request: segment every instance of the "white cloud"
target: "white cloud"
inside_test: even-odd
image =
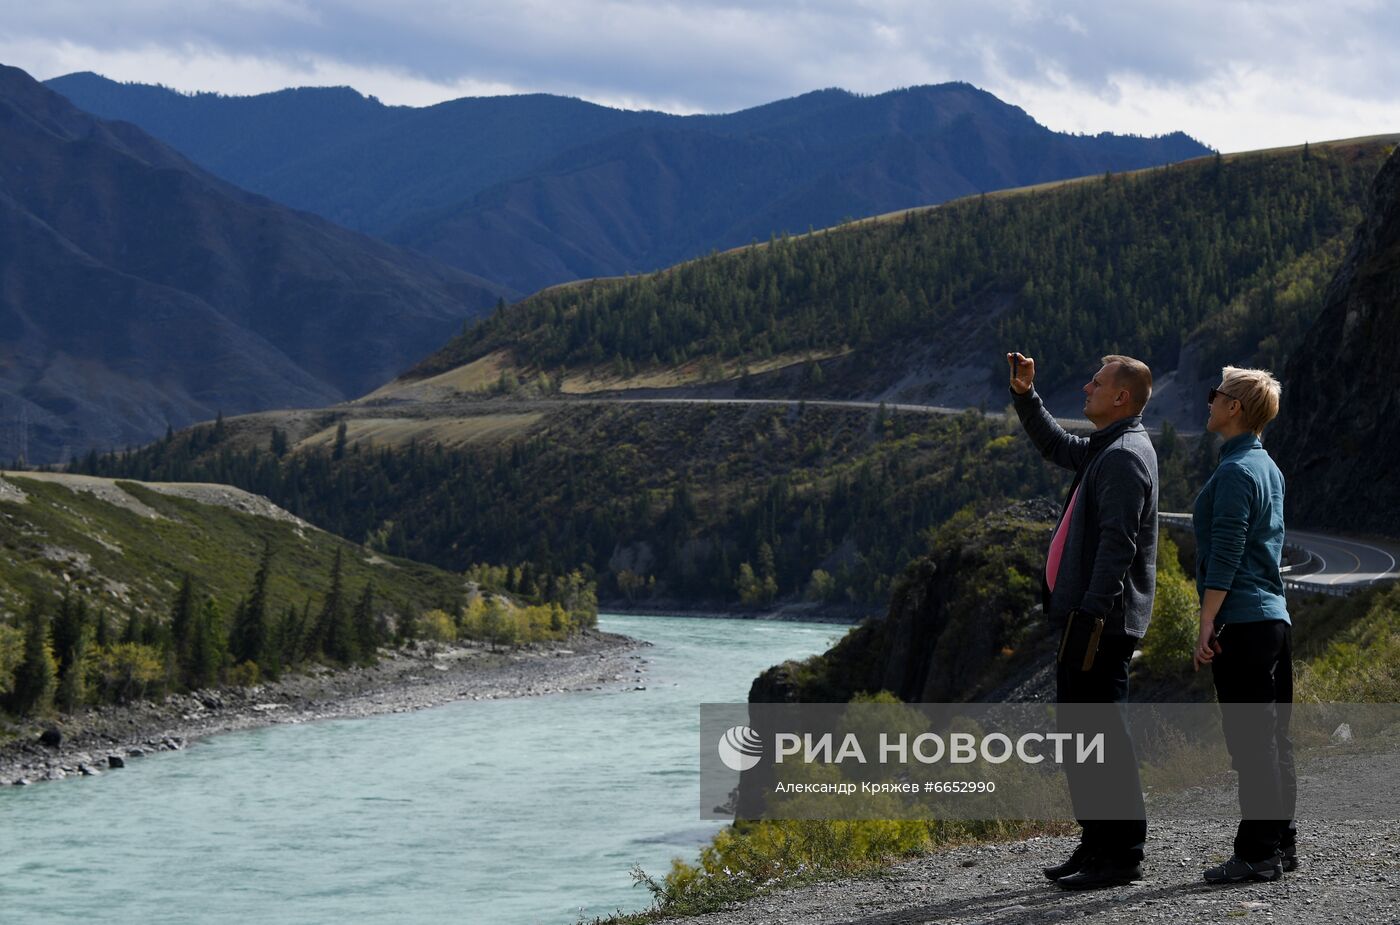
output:
[[[190,89],[251,93],[300,84],[348,84],[390,102],[421,104],[464,95],[535,91],[570,94],[614,105],[684,112],[732,110],[832,85],[868,94],[915,84],[964,79],[1015,103],[1052,128],[1150,133],[1181,129],[1227,151],[1330,137],[1400,131],[1400,112],[1393,89],[1400,81],[1400,5],[1374,0],[1263,3],[1216,0],[1104,4],[1096,0],[1038,3],[1027,0],[791,0],[742,3],[719,0],[524,0],[507,4],[475,0],[346,0],[111,0],[101,5],[69,0],[25,4],[9,0],[0,24],[0,59],[45,78],[75,70]]]
[[[79,71],[93,71],[115,80],[160,84],[183,92],[208,91],[239,95],[271,92],[293,86],[350,86],[390,104],[422,106],[464,96],[488,96],[532,92],[533,88],[467,78],[448,84],[431,81],[400,70],[356,66],[348,62],[307,54],[268,58],[226,53],[218,49],[192,45],[176,47],[161,46],[116,50],[99,50],[64,42],[45,49],[39,64],[26,69],[41,79]],[[17,61],[11,48],[0,40],[0,61]]]

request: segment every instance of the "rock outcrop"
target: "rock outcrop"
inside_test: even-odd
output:
[[[1393,152],[1374,180],[1369,206],[1344,263],[1327,290],[1324,309],[1286,368],[1281,412],[1274,431],[1265,433],[1265,442],[1287,477],[1289,525],[1400,536],[1400,481],[1390,471],[1400,453],[1400,387],[1395,374],[1396,357],[1400,355],[1400,148]]]
[[[755,703],[810,702],[847,702],[854,694],[888,691],[906,702],[954,702],[984,699],[1011,677],[1030,668],[1051,640],[1040,613],[1038,573],[1058,509],[1052,501],[1021,503],[1010,510],[983,518],[960,515],[941,528],[930,552],[912,562],[894,589],[887,616],[860,625],[825,654],[800,662],[787,662],[763,672],[752,685],[749,700]]]

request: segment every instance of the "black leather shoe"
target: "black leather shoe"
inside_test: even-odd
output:
[[[1126,865],[1101,862],[1096,860],[1090,863],[1080,872],[1062,877],[1056,881],[1057,886],[1067,890],[1078,890],[1099,889],[1125,885],[1143,879],[1143,873],[1140,865]]]
[[[1284,872],[1282,855],[1276,854],[1269,858],[1256,862],[1247,862],[1234,855],[1223,864],[1207,869],[1203,876],[1206,882],[1214,884],[1226,884],[1259,881],[1269,882],[1278,880]]]
[[[1296,848],[1283,848],[1281,866],[1284,872],[1293,872],[1297,870],[1299,865]]]
[[[1086,845],[1081,843],[1066,861],[1058,865],[1042,869],[1045,876],[1052,881],[1079,872],[1085,868],[1092,858],[1092,850]]]

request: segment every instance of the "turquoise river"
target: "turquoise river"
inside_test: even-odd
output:
[[[752,678],[774,663],[823,651],[846,630],[834,625],[718,619],[603,615],[599,627],[649,641],[644,691],[596,691],[506,700],[460,702],[412,713],[264,728],[208,738],[186,751],[147,757],[99,777],[0,790],[0,922],[239,923],[451,922],[490,925],[566,924],[647,906],[651,897],[628,876],[633,865],[660,876],[675,855],[691,859],[719,825],[698,819],[699,703],[745,701]]]

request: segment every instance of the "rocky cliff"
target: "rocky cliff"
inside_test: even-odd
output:
[[[757,703],[808,702],[845,702],[858,693],[891,692],[905,702],[954,702],[1005,698],[1043,664],[1052,640],[1038,608],[1040,589],[1038,574],[1058,509],[1052,501],[1027,502],[984,518],[961,513],[938,530],[929,553],[912,562],[894,589],[887,616],[861,624],[826,653],[803,662],[790,661],[769,669],[753,682],[748,700]],[[1024,689],[1016,699],[1035,698],[1035,692]]]
[[[1365,218],[1357,230],[1347,258],[1326,292],[1324,309],[1285,369],[1282,409],[1273,433],[1266,432],[1265,441],[1287,477],[1289,524],[1400,536],[1400,482],[1390,471],[1400,451],[1400,388],[1395,377],[1395,357],[1400,354],[1400,151],[1393,151],[1374,181]]]

